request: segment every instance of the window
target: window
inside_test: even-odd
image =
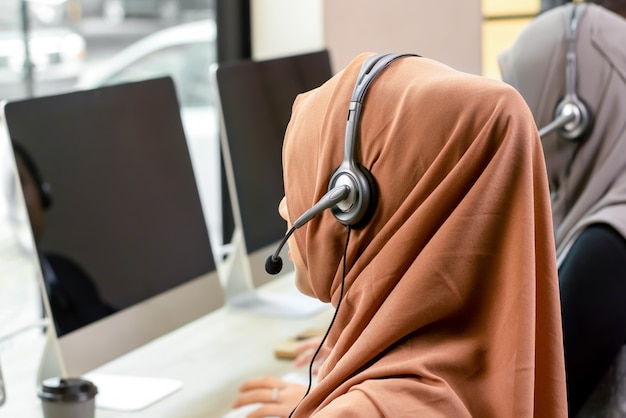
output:
[[[512,1],[490,0],[482,0],[482,4],[484,20],[483,25],[483,75],[491,78],[500,79],[500,72],[497,61],[497,56],[511,45],[526,25],[539,13],[540,7],[540,0],[516,0]]]
[[[0,0],[0,100],[16,100],[29,97],[63,93],[77,89],[171,75],[175,82],[181,107],[191,110],[181,115],[187,136],[193,138],[191,149],[201,151],[192,156],[194,164],[202,169],[201,178],[211,177],[213,172],[206,173],[207,140],[217,136],[217,126],[208,110],[213,96],[210,90],[208,66],[217,59],[214,0]],[[12,152],[7,138],[0,138],[0,290],[0,339],[6,334],[42,319],[42,306],[37,279],[37,255],[31,244],[31,232],[17,178],[14,171]],[[17,342],[12,340],[0,344],[0,358],[3,350]],[[25,38],[29,39],[27,54]],[[23,18],[29,23],[24,27]],[[41,330],[32,330],[36,335]],[[206,189],[206,182],[200,184]]]

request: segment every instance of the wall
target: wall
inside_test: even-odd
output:
[[[440,61],[458,69],[479,74],[481,70],[481,7],[480,0],[440,0],[436,1],[414,0],[324,0],[324,38],[336,68],[342,68],[355,56],[364,51],[381,52],[411,52]]]
[[[317,50],[324,48],[322,19],[322,0],[251,0],[252,51],[254,59],[265,59]]]
[[[461,2],[454,0],[427,1],[423,0],[307,0],[252,0],[253,54],[256,59],[261,59],[318,49],[326,47],[330,50],[333,66],[336,71],[342,68],[354,57],[363,51],[382,52],[412,52],[435,59],[461,70],[481,74],[481,33],[482,17],[480,0],[465,0]]]

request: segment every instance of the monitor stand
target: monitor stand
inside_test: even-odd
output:
[[[323,303],[316,299],[307,296],[299,292],[293,284],[293,273],[288,273],[281,276],[271,283],[267,285],[262,289],[257,289],[245,292],[233,297],[227,301],[227,306],[236,310],[241,310],[258,314],[294,318],[308,317],[320,312],[326,308],[328,304]]]
[[[303,294],[295,287],[293,272],[284,273],[260,288],[255,288],[253,284],[251,267],[242,234],[240,229],[236,229],[232,241],[231,251],[218,268],[218,272],[221,279],[225,295],[225,304],[232,309],[265,315],[297,318],[311,316],[327,308],[328,304]]]

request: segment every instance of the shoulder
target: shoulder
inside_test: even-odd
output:
[[[575,245],[583,246],[585,249],[594,253],[601,254],[605,251],[609,251],[626,252],[626,239],[610,225],[605,223],[596,223],[585,228],[577,240]]]
[[[626,239],[611,226],[604,223],[599,223],[590,225],[584,229],[574,243],[570,251],[564,261],[562,268],[578,268],[597,269],[596,272],[605,271],[626,272]]]

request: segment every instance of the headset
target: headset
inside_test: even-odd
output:
[[[282,268],[282,260],[279,255],[282,248],[294,231],[308,222],[317,215],[325,210],[330,208],[333,215],[343,225],[354,227],[362,227],[368,222],[376,208],[377,192],[376,183],[370,172],[364,167],[356,162],[355,156],[357,145],[357,136],[364,97],[370,85],[379,74],[393,62],[399,58],[419,55],[413,54],[404,54],[389,53],[374,55],[366,60],[362,65],[354,88],[349,106],[344,141],[344,152],[343,159],[340,165],[330,177],[329,190],[319,201],[296,220],[280,242],[276,251],[266,259],[265,268],[269,274],[277,274]]]
[[[581,141],[590,133],[593,123],[592,113],[588,105],[577,95],[576,88],[577,57],[576,50],[577,30],[580,19],[585,12],[588,5],[584,3],[574,3],[572,9],[569,25],[566,25],[567,46],[566,59],[566,89],[564,97],[560,100],[555,109],[554,114],[553,121],[539,130],[540,138],[558,129],[561,137],[568,141],[575,142]]]

